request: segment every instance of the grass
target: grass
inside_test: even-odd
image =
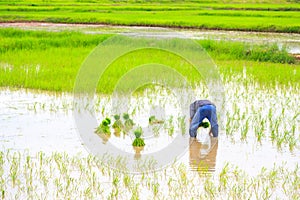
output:
[[[225,87],[227,101],[232,101],[232,103],[227,103],[225,117],[226,124],[225,128],[227,136],[233,140],[231,141],[246,141],[253,138],[262,145],[269,140],[280,149],[289,149],[290,151],[299,148],[297,142],[299,135],[295,129],[298,123],[299,109],[295,109],[297,106],[297,99],[299,95],[299,86],[298,82],[288,85],[284,87],[280,87],[280,83],[274,83],[274,87],[263,87],[258,81],[254,81],[251,77],[244,77],[240,75],[232,75],[231,79],[226,79],[224,87]]]
[[[71,91],[79,68],[84,59],[97,44],[107,38],[107,36],[92,36],[83,40],[83,35],[79,33],[54,33],[40,32],[26,32],[10,30],[9,31],[1,30],[1,67],[1,86],[10,86],[24,88],[32,88],[57,91]],[[5,83],[5,79],[10,82]]]
[[[299,84],[299,65],[281,64],[266,62],[261,62],[241,60],[216,60],[216,62],[219,67],[220,73],[224,75],[223,78],[224,81],[229,81],[235,79],[239,79],[236,77],[242,77],[244,76],[249,78],[251,77],[256,84],[260,84],[262,87],[270,85],[273,86],[278,85],[289,86],[289,84]]]
[[[110,35],[89,35],[77,32],[57,32],[35,31],[26,31],[11,29],[1,29],[0,32],[0,61],[0,86],[5,87],[28,88],[55,91],[72,91],[78,70],[85,59],[94,48],[101,42],[108,38]],[[215,61],[221,74],[226,80],[233,74],[243,74],[244,70],[247,70],[247,74],[262,84],[267,85],[278,83],[282,85],[286,85],[290,82],[295,83],[300,79],[300,75],[297,65],[293,64],[288,64],[296,61],[284,51],[274,46],[264,46],[254,45],[250,46],[246,44],[237,42],[214,41],[206,40],[199,42]],[[111,78],[107,79],[101,80],[98,86],[98,92],[103,93],[108,93],[112,91],[114,86],[122,75],[131,69],[144,63],[159,63],[171,66],[177,70],[182,74],[192,80],[198,81],[199,77],[187,73],[188,69],[193,70],[188,63],[175,55],[167,52],[150,49],[145,49],[142,51],[132,52],[120,58],[116,61],[105,71],[104,75]]]
[[[288,54],[285,49],[280,50],[276,44],[271,45],[252,45],[239,42],[216,41],[208,40],[202,40],[198,43],[214,58],[221,59],[244,60],[252,60],[262,62],[286,63],[296,63],[295,59]]]
[[[255,1],[226,1],[216,1],[208,3],[207,1],[159,1],[76,1],[33,1],[0,1],[1,8],[0,21],[4,22],[19,21],[36,21],[60,23],[96,23],[101,24],[124,25],[158,26],[169,27],[179,27],[192,28],[215,29],[232,30],[255,31],[286,32],[300,33],[300,27],[298,22],[300,17],[299,13],[300,7],[297,1],[264,1],[262,4]]]

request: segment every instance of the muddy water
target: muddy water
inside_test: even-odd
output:
[[[40,93],[41,94],[22,91],[16,91],[2,90],[0,93],[1,98],[0,103],[0,138],[1,150],[7,149],[20,150],[30,150],[32,153],[40,151],[48,152],[59,151],[65,151],[72,154],[75,154],[82,151],[82,146],[80,142],[80,138],[76,134],[75,128],[72,121],[72,116],[68,109],[63,110],[61,106],[63,102],[69,101],[69,97],[62,95],[59,97],[52,94]]]
[[[300,54],[300,34],[280,33],[272,33],[250,32],[232,31],[198,30],[176,29],[167,29],[155,27],[115,26],[104,25],[72,24],[62,24],[44,23],[34,22],[30,23],[24,22],[19,23],[0,23],[1,28],[8,27],[19,28],[27,30],[45,30],[50,31],[73,30],[78,30],[88,34],[114,34],[121,33],[129,35],[135,35],[137,36],[141,34],[146,35],[143,33],[147,32],[148,36],[153,36],[154,33],[156,37],[167,38],[174,38],[178,37],[196,39],[202,40],[205,39],[219,40],[238,41],[246,42],[252,44],[268,44],[273,43],[277,44],[281,48],[286,47],[289,53],[294,54]]]
[[[47,153],[57,152],[66,152],[70,154],[79,154],[87,155],[88,153],[78,133],[74,119],[72,109],[72,96],[69,94],[62,94],[58,95],[54,94],[21,90],[13,91],[6,89],[0,90],[0,150],[28,151],[31,154],[35,154],[40,151]],[[267,139],[263,140],[263,145],[254,138],[249,137],[246,143],[238,140],[234,142],[227,137],[224,130],[221,131],[218,139],[208,137],[208,129],[199,129],[198,134],[196,139],[190,139],[187,133],[181,136],[181,139],[185,141],[188,147],[178,162],[182,162],[192,170],[200,170],[212,172],[220,170],[228,162],[240,167],[250,174],[255,174],[259,172],[262,167],[271,168],[275,165],[279,165],[283,163],[288,167],[292,168],[299,163],[300,151],[298,148],[291,152],[285,148],[280,150]],[[106,140],[99,136],[99,141],[110,143],[121,150],[131,153],[133,159],[138,159],[145,154],[155,151],[162,148],[174,139],[174,135],[170,136],[163,129],[158,136],[154,137],[146,136],[145,141],[146,145],[144,149],[136,149],[132,148],[131,144],[134,138],[132,133],[125,134],[123,133],[118,134],[112,133],[110,138]],[[143,119],[141,122],[136,122],[142,124]]]

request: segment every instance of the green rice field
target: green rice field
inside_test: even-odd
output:
[[[10,29],[1,29],[0,60],[0,86],[5,87],[28,88],[63,92],[66,91],[72,91],[77,74],[80,67],[84,60],[95,47],[102,41],[109,37],[109,35],[88,35],[77,32],[58,32],[58,33],[38,31],[26,31]],[[280,50],[275,46],[269,46],[257,45],[253,47],[243,43],[236,43],[221,41],[203,40],[205,41],[198,41],[203,48],[210,54],[215,61],[221,74],[224,78],[232,76],[234,74],[241,74],[245,67],[250,74],[256,80],[263,85],[270,85],[277,83],[284,85],[288,84],[286,80],[297,82],[300,78],[299,70],[296,63],[297,61],[284,50]],[[112,67],[113,71],[108,71],[110,78],[109,82],[101,83],[102,88],[98,87],[98,91],[106,94],[112,91],[112,82],[116,82],[122,74],[129,70],[121,66],[127,65],[135,66],[142,62],[152,62],[148,55],[152,54],[156,54],[155,59],[160,59],[160,62],[165,63],[172,66],[176,66],[182,60],[173,58],[171,63],[163,52],[151,52],[151,50],[145,50],[116,62]],[[184,73],[184,69],[179,69],[180,73]],[[196,78],[190,75],[190,78]]]
[[[2,1],[0,3],[0,22],[17,22],[24,21],[28,22],[33,21],[59,23],[82,23],[99,24],[149,26],[174,27],[186,28],[228,30],[257,31],[280,32],[300,33],[299,17],[300,5],[298,1],[249,1],[212,1],[208,3],[208,1],[171,1],[167,0],[157,1],[124,1],[120,0],[110,1],[105,0],[93,1],[66,1],[56,0],[46,1],[42,0],[34,1]]]
[[[300,15],[300,4],[298,0],[222,0],[207,1],[203,0],[127,0],[16,0],[12,1],[0,0],[0,199],[148,199],[268,199],[286,199],[299,200],[300,190],[300,62],[295,52],[299,51]],[[198,127],[196,138],[189,138],[189,104],[196,99],[211,99],[216,103],[220,135],[216,138],[209,136],[210,125],[205,118],[206,127]],[[183,56],[190,56],[204,63],[201,73],[194,63]],[[146,46],[122,54],[114,60],[110,60],[125,48],[134,48],[140,44]],[[179,49],[179,53],[158,46],[168,44],[171,49]],[[97,65],[110,61],[104,70]],[[102,74],[97,83],[93,83],[100,70]],[[110,47],[110,41],[116,41]]]

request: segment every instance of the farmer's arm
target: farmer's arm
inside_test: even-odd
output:
[[[214,137],[218,137],[218,125],[214,125],[216,126],[211,127],[209,134]]]
[[[217,117],[217,113],[215,107],[214,108],[212,114],[210,124],[211,122],[211,126],[210,135],[212,135],[214,137],[218,137],[218,130],[219,132],[218,128],[219,129]]]
[[[190,123],[195,114],[196,110],[195,106],[195,102],[191,104],[190,105]]]

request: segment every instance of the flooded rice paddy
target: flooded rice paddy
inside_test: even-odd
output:
[[[1,149],[6,150],[10,149],[16,151],[28,151],[34,155],[41,150],[46,153],[59,152],[65,152],[72,155],[80,153],[86,156],[88,152],[85,148],[77,131],[73,113],[73,98],[71,94],[63,94],[59,95],[50,93],[21,90],[14,91],[7,89],[2,89],[0,93],[1,97]],[[254,130],[249,128],[246,138],[243,139],[240,133],[244,127],[241,123],[239,127],[235,127],[235,122],[232,123],[232,127],[227,127],[227,132],[225,127],[222,128],[218,141],[208,136],[209,129],[202,128],[198,130],[197,140],[190,140],[188,132],[188,124],[184,124],[185,133],[181,136],[189,147],[180,159],[188,166],[194,169],[193,161],[207,161],[210,166],[209,170],[214,171],[222,166],[227,162],[237,165],[244,169],[249,173],[255,173],[263,167],[271,167],[276,163],[286,163],[292,167],[299,162],[300,153],[299,148],[299,116],[293,121],[288,122],[289,119],[279,122],[284,125],[295,126],[295,131],[294,136],[296,144],[290,148],[288,141],[284,142],[280,147],[276,145],[276,137],[273,143],[269,131],[266,127],[260,142],[255,135]],[[167,146],[176,137],[179,132],[178,122],[175,116],[170,115],[166,115],[163,124],[153,125],[148,125],[148,116],[141,112],[134,115],[134,122],[143,127],[145,140],[147,145],[140,155],[156,151]],[[128,151],[133,157],[136,156],[131,144],[134,138],[132,133],[126,134],[122,132],[118,134],[111,134],[111,137],[106,140],[98,138],[104,142],[109,142],[123,151]],[[263,99],[264,102],[257,101],[257,107],[252,109],[260,110],[260,107],[266,107],[266,116],[268,110],[272,110],[272,107],[267,107],[268,101]],[[109,109],[109,97],[101,97],[101,103],[104,109]],[[170,118],[174,119],[171,123],[175,126],[174,135],[168,132],[172,125],[165,125],[170,123]],[[295,112],[300,110],[294,110],[286,111],[290,118],[294,117]],[[102,118],[110,116],[108,110],[106,115],[102,115],[99,111],[98,119],[99,123]],[[237,111],[231,110],[227,110],[228,116],[237,115]],[[144,111],[148,113],[144,104],[140,104]],[[238,105],[242,109],[247,109],[247,105]],[[291,129],[293,127],[282,127],[283,131]],[[237,104],[233,103],[234,104],[227,107],[233,107]],[[169,105],[165,108],[168,114],[168,109]],[[231,135],[230,131],[236,132]],[[281,110],[276,107],[279,113]],[[288,109],[283,106],[282,109]],[[239,123],[243,122],[241,118]]]
[[[59,94],[26,90],[13,90],[2,88],[0,92],[0,124],[1,160],[4,170],[1,174],[3,193],[4,197],[21,198],[25,197],[40,198],[46,197],[61,198],[132,198],[150,199],[162,195],[165,199],[171,196],[175,198],[198,197],[216,199],[225,195],[229,198],[251,198],[258,199],[266,197],[289,198],[296,199],[299,194],[300,122],[298,101],[300,92],[297,84],[284,88],[280,87],[272,88],[260,88],[255,84],[240,84],[238,88],[235,82],[229,82],[225,84],[226,94],[226,109],[217,111],[226,113],[225,121],[221,122],[219,139],[208,137],[208,129],[200,128],[196,139],[190,139],[188,133],[188,123],[182,123],[182,117],[176,113],[176,101],[169,100],[164,102],[159,100],[171,98],[172,94],[157,89],[154,96],[147,91],[137,97],[131,97],[132,107],[130,115],[135,124],[143,128],[146,146],[141,150],[136,150],[132,146],[134,128],[128,132],[114,133],[113,129],[110,137],[97,137],[101,143],[111,144],[115,147],[130,154],[133,160],[138,160],[150,153],[166,147],[178,135],[185,143],[187,148],[178,159],[164,168],[154,172],[144,171],[138,174],[124,173],[109,167],[109,157],[96,158],[90,155],[78,132],[74,116],[75,107],[72,94],[65,93]],[[110,96],[95,96],[94,109],[99,123],[107,116],[113,119],[110,106]],[[164,122],[160,124],[149,125],[148,118],[151,112]],[[158,101],[164,112],[155,113],[151,108],[156,106]],[[194,92],[201,96],[203,87]],[[285,176],[289,176],[291,180],[285,180]],[[235,80],[243,81],[236,76]],[[13,177],[19,173],[19,177]],[[116,162],[122,164],[121,160]]]
[[[159,87],[149,88],[138,94],[131,96],[128,114],[135,124],[130,130],[117,132],[111,127],[111,136],[105,136],[94,133],[97,126],[87,132],[93,135],[97,143],[112,147],[126,153],[132,163],[136,164],[137,169],[144,169],[147,165],[150,170],[141,170],[134,174],[126,170],[126,161],[122,157],[113,158],[104,153],[101,157],[93,156],[79,133],[75,114],[78,109],[72,93],[55,93],[22,89],[0,88],[0,198],[6,199],[193,199],[299,199],[300,189],[300,112],[299,108],[300,86],[297,82],[281,85],[267,86],[257,83],[248,76],[245,70],[243,75],[223,77],[226,101],[223,107],[218,107],[220,130],[218,139],[208,136],[209,129],[200,128],[196,139],[190,139],[188,132],[188,106],[184,109],[186,113],[182,113],[173,92]],[[113,33],[122,30],[130,35],[136,34],[136,30],[146,28],[107,27],[92,25],[72,25],[32,23],[13,23],[0,26],[20,26],[26,29],[49,29],[56,31],[68,28],[81,28],[88,33]],[[176,139],[180,140],[184,146],[182,153],[172,162],[168,163],[162,168],[155,168],[155,159],[144,163],[140,162],[145,156],[166,148]],[[224,36],[221,31],[200,32],[202,39],[208,38],[262,42],[269,42],[270,33],[250,34],[233,32]],[[122,116],[123,112],[112,111],[110,96],[94,95],[94,105],[87,105],[87,108],[92,108],[98,124],[106,117],[112,118],[116,113]],[[289,43],[297,45],[291,53],[299,53],[299,35],[275,34],[271,37],[273,42],[282,41],[284,46]],[[145,148],[133,148],[132,143],[135,138],[133,132],[138,127],[142,128]],[[194,90],[195,97],[210,98],[206,86],[200,85]],[[186,29],[184,32],[188,37],[197,38],[197,33]],[[149,125],[149,118],[153,115],[162,122]],[[173,37],[165,32],[160,37]]]

